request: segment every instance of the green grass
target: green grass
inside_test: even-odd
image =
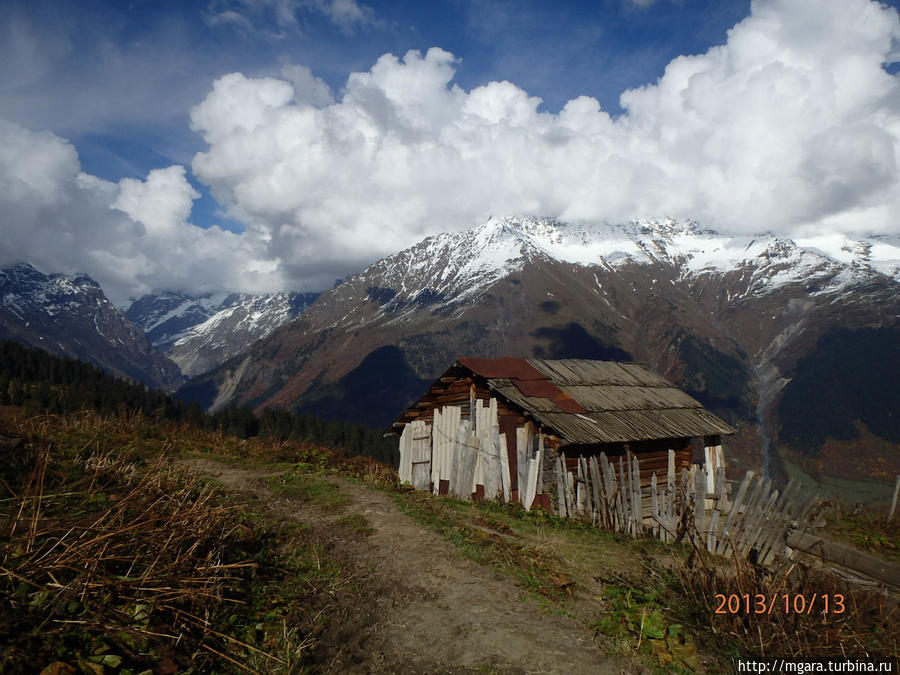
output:
[[[345,515],[337,520],[338,525],[355,533],[367,536],[375,531],[363,515],[354,513]]]
[[[822,475],[816,478],[805,472],[797,463],[782,457],[782,463],[789,478],[793,478],[802,488],[811,494],[818,494],[822,499],[853,504],[857,503],[868,507],[889,505],[893,490],[893,483],[847,479],[826,475]]]
[[[350,502],[350,497],[341,491],[337,485],[319,475],[306,473],[301,469],[264,479],[264,484],[275,496],[294,499],[304,502],[312,503],[327,509],[341,509]]]

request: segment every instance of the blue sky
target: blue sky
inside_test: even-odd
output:
[[[882,150],[897,141],[896,6],[857,0],[741,0],[609,0],[594,2],[451,0],[444,2],[364,2],[360,0],[275,0],[7,2],[0,9],[0,118],[23,148],[36,147],[27,171],[18,155],[4,166],[12,184],[23,179],[29,190],[11,192],[6,226],[12,234],[0,258],[29,257],[48,267],[88,270],[124,297],[170,284],[214,290],[226,284],[261,290],[285,286],[313,288],[433,232],[476,224],[485,214],[508,210],[576,219],[623,219],[641,216],[697,217],[722,230],[833,228],[844,233],[896,233],[896,158]],[[802,156],[777,185],[799,178],[784,209],[774,202],[742,221],[740,198],[751,204],[782,187],[751,184],[759,165],[793,163],[777,149],[794,146]],[[750,146],[724,158],[755,122],[729,126],[742,112],[741,96],[760,107],[759,155]],[[541,169],[500,179],[492,194],[458,178],[477,165],[495,177],[499,169],[524,163]],[[156,245],[200,261],[188,274],[155,263]],[[254,262],[231,281],[217,272],[224,255]],[[540,186],[584,161],[566,180],[588,187],[545,193]],[[417,100],[391,94],[394,79],[423,86]],[[449,212],[439,195],[453,189],[473,207]],[[423,177],[412,160],[424,154],[442,173]],[[703,162],[690,157],[697,140],[721,136],[721,146],[705,142]],[[721,197],[722,185],[741,195],[732,210]],[[374,143],[362,156],[355,154],[350,138]],[[294,149],[258,154],[281,138]],[[247,114],[255,120],[253,129],[227,122]],[[615,194],[604,194],[601,185],[623,176]],[[236,236],[196,233],[215,224]],[[817,183],[832,186],[827,195],[807,194]],[[304,158],[315,148],[321,175]],[[586,147],[606,164],[596,173]],[[458,117],[433,121],[457,104]],[[379,114],[381,97],[388,101],[392,117]],[[696,121],[695,135],[672,139]],[[67,248],[49,253],[53,241],[67,241]],[[825,110],[815,102],[831,98],[835,105]],[[278,88],[290,80],[295,97]],[[319,94],[299,95],[306,84]],[[305,105],[319,111],[307,121]],[[535,153],[522,149],[532,139]]]
[[[284,63],[304,64],[338,92],[350,72],[367,70],[382,54],[441,47],[459,58],[454,81],[467,90],[494,80],[508,80],[543,100],[542,109],[557,112],[567,101],[583,94],[596,98],[605,110],[620,115],[619,96],[625,89],[656,81],[669,61],[681,54],[701,53],[725,40],[726,31],[749,12],[749,0],[702,2],[659,0],[644,6],[628,0],[597,2],[492,2],[488,1],[372,2],[370,20],[341,25],[310,3],[294,3],[294,24],[278,18],[277,3],[261,3],[255,11],[234,3],[158,1],[102,2],[88,0],[77,3],[44,2],[6,2],[1,11],[5,62],[12,67],[3,84],[0,113],[8,119],[63,135],[77,147],[83,170],[109,180],[144,177],[151,169],[187,163],[204,143],[189,127],[189,108],[202,100],[217,77],[237,70],[249,76],[276,76]],[[215,21],[215,15],[237,6],[250,23]]]

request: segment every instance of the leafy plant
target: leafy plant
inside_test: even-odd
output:
[[[609,608],[592,626],[595,631],[635,647],[653,655],[660,665],[682,670],[695,671],[700,667],[697,650],[693,641],[681,625],[669,622],[658,604],[659,591],[651,587],[644,589],[609,584],[602,595]]]

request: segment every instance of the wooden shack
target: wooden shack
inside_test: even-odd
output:
[[[557,360],[510,358],[485,359],[461,357],[395,420],[385,435],[400,435],[400,479],[419,489],[464,498],[495,498],[551,508],[556,493],[553,469],[561,452],[566,456],[565,468],[577,475],[579,458],[604,454],[611,459],[630,454],[640,459],[640,483],[649,487],[653,472],[662,475],[691,466],[694,441],[702,440],[706,461],[724,467],[721,436],[734,433],[732,428],[678,388],[642,364],[573,359]]]

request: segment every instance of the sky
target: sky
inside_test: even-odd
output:
[[[850,0],[602,0],[594,2],[463,0],[368,2],[360,0],[53,1],[4,0],[0,13],[0,265],[26,260],[45,272],[87,272],[119,306],[150,291],[316,291],[430,235],[474,226],[494,215],[546,215],[566,221],[624,222],[636,218],[688,218],[723,233],[746,234],[766,231],[793,238],[828,231],[852,237],[900,235],[900,22],[896,3]]]

